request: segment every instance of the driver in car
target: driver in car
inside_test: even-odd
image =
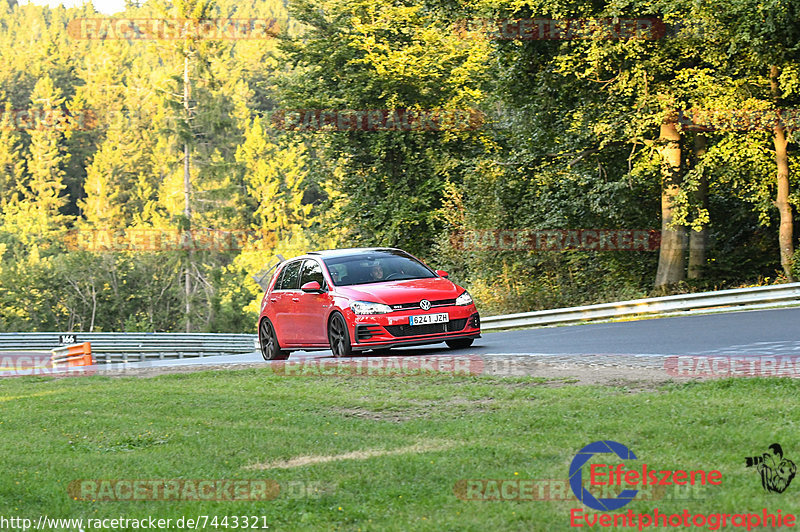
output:
[[[373,281],[379,281],[383,280],[384,272],[382,267],[380,263],[376,263],[371,269],[371,276]]]

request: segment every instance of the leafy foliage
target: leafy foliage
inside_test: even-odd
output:
[[[250,277],[280,253],[288,257],[316,247],[389,245],[404,248],[445,270],[472,291],[484,313],[538,309],[651,295],[658,252],[512,249],[462,249],[459,236],[474,230],[651,229],[661,226],[663,122],[678,123],[681,164],[673,204],[673,226],[708,235],[701,276],[670,287],[674,290],[699,290],[784,280],[778,245],[776,154],[772,127],[736,127],[730,123],[697,124],[685,119],[706,111],[800,109],[798,5],[792,0],[597,2],[518,0],[447,2],[439,0],[289,0],[196,0],[131,2],[120,17],[272,17],[279,23],[280,38],[259,40],[98,41],[71,38],[66,28],[73,19],[99,17],[90,3],[75,9],[41,7],[0,0],[0,103],[4,110],[0,137],[0,330],[179,330],[184,320],[183,270],[191,270],[192,326],[207,331],[252,331],[260,290]],[[410,112],[467,110],[482,118],[468,127],[441,131],[399,130],[299,131],[280,127],[275,112],[294,109]],[[74,236],[150,229],[177,236],[184,227],[184,144],[190,147],[192,229],[237,233],[237,245],[192,251],[174,246],[142,252],[129,249],[75,250]],[[572,39],[496,39],[465,21],[548,17],[563,20],[662,20],[653,38],[603,38],[587,33]],[[797,122],[787,125],[790,206],[798,207]],[[59,127],[19,122],[20,111],[38,110],[63,117]],[[184,66],[192,84],[189,113],[183,106]]]

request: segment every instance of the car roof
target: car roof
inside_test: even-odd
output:
[[[339,257],[343,257],[357,255],[361,253],[388,251],[398,252],[406,254],[408,253],[398,248],[382,247],[374,247],[370,248],[351,248],[333,249],[314,251],[285,260],[279,265],[282,270],[286,263],[307,259],[322,258],[320,259]]]
[[[329,257],[334,257],[352,255],[356,255],[362,253],[381,251],[399,251],[405,253],[404,251],[396,248],[384,247],[376,247],[372,248],[355,248],[333,249],[309,252],[306,256],[320,256],[324,258]]]

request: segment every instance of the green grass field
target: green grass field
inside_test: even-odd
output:
[[[263,516],[258,523],[280,530],[569,530],[571,508],[590,510],[577,501],[478,501],[457,499],[453,487],[461,479],[566,479],[574,454],[589,442],[607,439],[626,444],[640,460],[624,462],[631,469],[646,463],[652,469],[721,470],[723,484],[692,492],[689,500],[635,500],[618,512],[650,512],[654,508],[673,513],[773,511],[800,513],[800,479],[783,494],[765,494],[756,471],[744,467],[744,456],[760,456],[774,441],[782,444],[787,459],[800,460],[799,405],[800,381],[747,379],[669,385],[647,391],[521,378],[427,376],[407,377],[279,377],[265,370],[214,371],[146,378],[20,378],[0,380],[0,435],[4,457],[0,482],[0,515],[35,519],[44,514],[52,518],[176,518],[203,516]],[[67,489],[71,482],[83,479],[269,479],[283,487],[276,499],[255,501],[125,501],[75,500]],[[619,458],[603,455],[608,463],[620,463]]]

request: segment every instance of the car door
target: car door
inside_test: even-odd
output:
[[[330,304],[330,298],[328,293],[305,293],[301,291],[295,299],[295,308],[297,313],[298,333],[297,342],[304,345],[312,345],[327,344],[327,315]],[[313,281],[318,282],[323,289],[327,288],[321,265],[316,260],[308,259],[303,264],[300,275],[300,286]]]
[[[294,311],[297,296],[299,291],[299,276],[303,260],[298,260],[289,263],[283,268],[274,290],[270,295],[268,303],[273,309],[273,322],[279,342],[282,347],[296,343],[297,331],[296,315]]]

